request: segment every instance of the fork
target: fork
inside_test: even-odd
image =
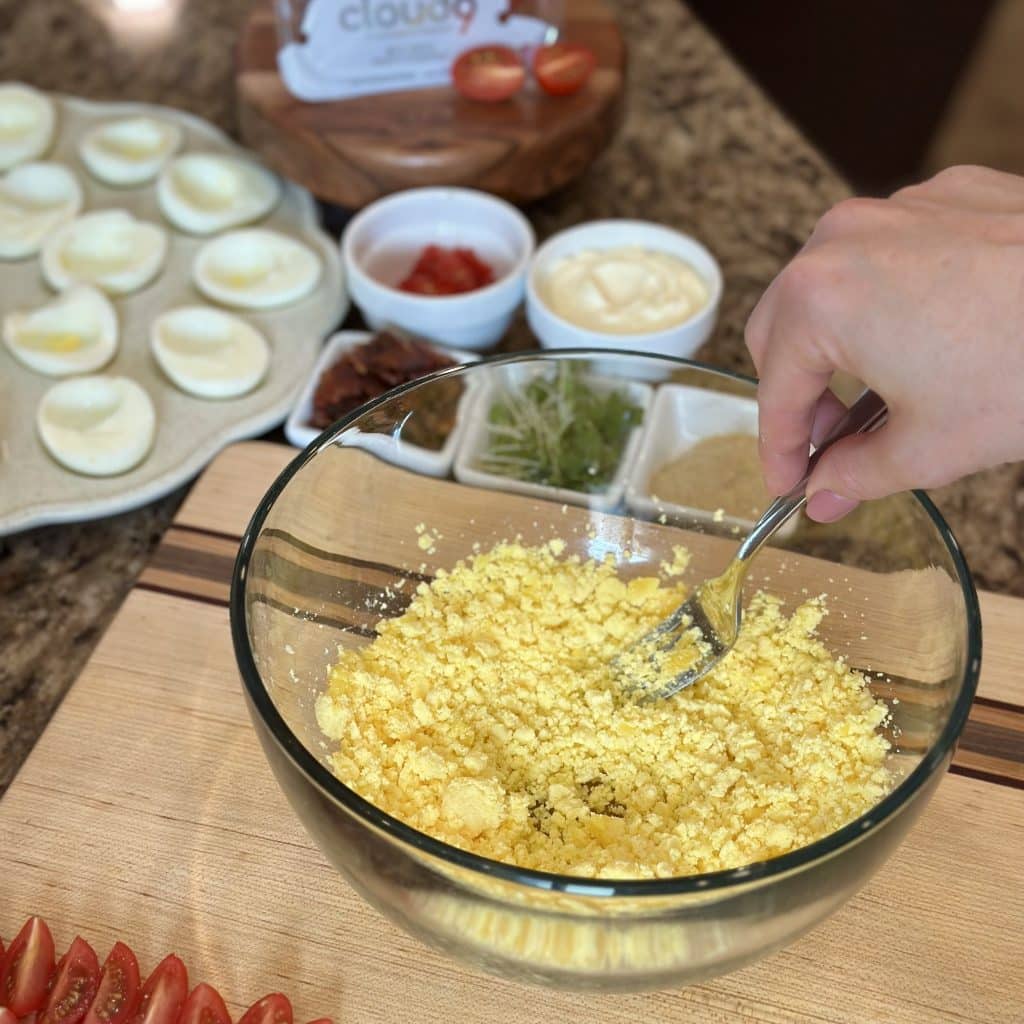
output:
[[[701,583],[687,600],[668,618],[641,637],[612,660],[612,669],[623,690],[642,700],[667,698],[692,685],[715,667],[734,646],[742,621],[742,589],[751,561],[762,547],[807,501],[806,484],[817,462],[832,444],[845,437],[868,432],[883,424],[888,416],[887,406],[879,395],[867,388],[855,401],[814,450],[804,475],[792,489],[772,502],[740,545],[723,573]],[[696,656],[685,665],[673,665],[672,657],[684,636],[696,639]]]

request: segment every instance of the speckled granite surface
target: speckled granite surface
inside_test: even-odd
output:
[[[742,341],[742,325],[762,289],[803,240],[822,211],[847,193],[842,181],[770,105],[676,0],[617,0],[631,52],[630,110],[621,136],[581,183],[529,211],[541,236],[579,220],[607,216],[636,216],[664,221],[694,233],[710,244],[724,268],[726,287],[719,328],[701,355],[707,361],[735,369],[750,370]],[[112,616],[180,502],[180,492],[152,506],[102,523],[44,529],[0,540],[0,792],[6,786]],[[185,108],[233,131],[232,55],[236,29],[250,0],[185,0],[177,17],[162,26],[144,18],[117,18],[109,0],[0,0],[0,76],[95,98],[144,100]],[[1019,467],[994,470],[936,495],[962,542],[981,586],[1024,595],[1024,472]]]

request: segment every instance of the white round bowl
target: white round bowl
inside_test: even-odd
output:
[[[692,237],[663,225],[638,220],[612,219],[586,223],[554,235],[538,249],[530,265],[526,286],[526,314],[531,329],[544,348],[608,348],[684,358],[692,355],[707,339],[715,324],[722,291],[722,277],[719,265],[708,249]],[[601,332],[581,327],[554,313],[541,297],[540,283],[558,261],[579,251],[609,249],[624,246],[636,246],[677,256],[690,265],[708,283],[709,302],[686,321],[662,330],[640,333],[621,333]]]
[[[372,203],[353,218],[342,237],[342,255],[351,297],[373,330],[393,326],[440,345],[470,350],[485,349],[497,343],[508,328],[524,294],[526,271],[535,247],[535,236],[527,219],[511,204],[480,191],[458,188],[420,188],[400,192]],[[448,247],[469,247],[495,271],[495,282],[474,291],[448,296],[426,296],[399,291],[398,284],[408,274],[423,248],[430,244]]]

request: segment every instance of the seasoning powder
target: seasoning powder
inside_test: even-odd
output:
[[[655,470],[649,482],[649,491],[655,499],[685,507],[711,511],[722,509],[726,516],[747,520],[756,520],[767,506],[771,499],[763,483],[756,438],[747,434],[734,433],[707,437]]]
[[[889,745],[879,730],[887,709],[872,697],[863,677],[833,656],[813,634],[825,610],[818,600],[807,601],[786,617],[777,598],[761,593],[750,604],[738,644],[715,671],[671,700],[638,705],[624,698],[608,667],[613,655],[672,611],[686,595],[682,585],[652,577],[622,580],[613,565],[562,557],[563,541],[536,549],[504,543],[421,585],[404,615],[381,623],[377,640],[358,650],[343,652],[316,707],[321,730],[339,745],[331,760],[339,779],[383,810],[434,837],[486,857],[534,869],[591,877],[670,877],[737,867],[789,852],[836,830],[877,803],[892,785],[885,763]]]

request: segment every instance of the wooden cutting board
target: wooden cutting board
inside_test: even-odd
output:
[[[468,971],[404,935],[363,903],[325,862],[285,803],[261,755],[245,709],[228,636],[228,576],[241,533],[260,496],[294,451],[266,443],[246,443],[226,450],[202,478],[86,668],[0,804],[0,932],[7,938],[30,912],[44,914],[62,946],[81,932],[103,956],[116,937],[133,944],[145,972],[171,949],[187,960],[195,980],[209,980],[223,992],[233,1013],[265,992],[279,988],[292,996],[299,1021],[326,1013],[345,1022],[536,1024],[574,1020],[606,1024],[646,1022],[864,1024],[870,1022],[1019,1024],[1024,1014],[1024,670],[1024,601],[983,596],[986,653],[980,694],[951,773],[907,841],[864,890],[832,918],[793,946],[747,969],[690,989],[638,996],[592,997],[528,988]]]

